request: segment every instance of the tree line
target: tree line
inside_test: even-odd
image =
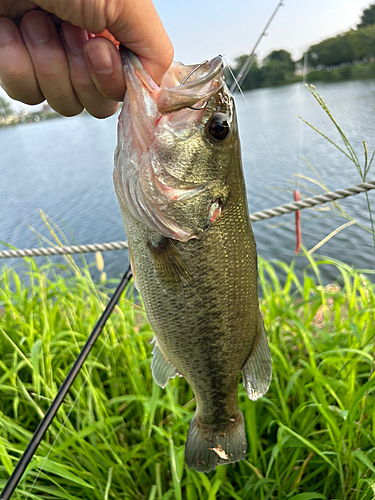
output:
[[[293,61],[291,54],[285,50],[272,51],[266,58],[259,62],[258,58],[254,56],[253,64],[242,85],[242,90],[248,90],[265,86],[272,86],[295,82],[302,78],[295,75],[296,64],[302,67],[306,55],[309,67],[312,71],[308,80],[320,79],[331,80],[340,79],[362,74],[371,78],[375,72],[373,68],[359,71],[352,71],[342,68],[333,75],[320,78],[317,72],[321,70],[331,70],[341,66],[347,66],[357,63],[373,62],[375,58],[375,2],[362,11],[361,21],[357,27],[334,37],[330,37],[317,44],[312,45],[299,61]],[[235,64],[231,69],[236,76],[249,56],[243,55],[235,59]],[[230,85],[234,81],[228,69],[225,75]]]
[[[243,81],[241,85],[242,90],[249,90],[260,87],[280,85],[288,83],[292,83],[301,79],[295,73],[295,63],[292,59],[291,54],[287,51],[282,49],[273,51],[260,63],[256,55],[252,58],[252,64],[250,70]],[[233,78],[232,74],[237,75],[248,57],[248,55],[243,55],[235,59],[235,66],[231,67],[232,73],[227,68],[223,71],[226,78],[227,85],[231,86],[233,82]]]

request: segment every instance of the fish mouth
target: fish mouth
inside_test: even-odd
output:
[[[185,202],[201,194],[206,189],[207,181],[196,182],[181,178],[163,159],[160,153],[160,136],[166,128],[175,141],[185,141],[200,125],[205,107],[211,96],[218,92],[224,84],[222,72],[223,64],[221,55],[198,65],[185,65],[174,62],[164,77],[161,86],[157,85],[143,67],[136,55],[127,48],[120,46],[125,80],[127,88],[123,108],[119,117],[118,136],[118,143],[115,155],[115,167],[114,176],[116,191],[121,205],[135,218],[151,230],[170,238],[184,241],[201,236],[202,231],[191,217],[184,217],[180,211],[176,221],[170,210],[176,203]]]
[[[148,148],[153,140],[157,127],[163,116],[172,114],[183,109],[190,111],[189,108],[194,110],[189,118],[190,123],[198,126],[203,114],[196,111],[203,110],[212,95],[218,92],[223,85],[223,58],[219,56],[197,65],[187,65],[177,62],[173,62],[164,77],[160,87],[155,83],[144,68],[136,55],[124,46],[120,45],[120,49],[130,108],[130,114],[137,144],[140,154]]]
[[[156,102],[158,112],[162,115],[172,113],[181,109],[191,107],[202,101],[206,101],[223,86],[222,74],[223,66],[223,59],[220,55],[210,60],[197,65],[184,65],[180,63],[173,62],[163,79],[162,83],[160,87],[156,84],[145,70],[137,57],[133,52],[121,45],[120,50],[122,57],[126,82],[128,91],[131,93],[133,88],[137,88],[137,80],[141,83],[145,90],[147,89],[151,98]]]
[[[179,64],[176,68],[173,64],[163,80],[166,84],[173,76],[177,82],[176,86],[162,88],[158,96],[157,106],[160,113],[165,114],[177,111],[183,108],[191,107],[202,101],[207,102],[209,98],[221,88],[223,84],[221,75],[223,68],[223,61],[221,56],[217,56],[211,60],[197,65],[192,65],[186,66]]]

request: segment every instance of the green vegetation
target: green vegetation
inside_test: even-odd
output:
[[[375,63],[371,62],[372,63],[355,64],[347,65],[331,70],[311,70],[306,76],[306,82],[327,82],[331,83],[348,80],[352,80],[375,79]]]
[[[221,467],[207,475],[188,470],[184,464],[184,445],[194,406],[193,393],[184,379],[173,379],[164,391],[152,381],[150,368],[152,332],[142,307],[129,289],[111,318],[32,462],[13,499],[122,500],[128,499],[245,500],[323,499],[372,500],[375,491],[374,335],[375,288],[366,275],[332,259],[313,260],[309,255],[310,265],[306,268],[303,282],[299,281],[291,266],[278,262],[273,264],[260,260],[261,307],[269,337],[273,361],[273,380],[268,394],[256,402],[249,401],[241,384],[239,400],[245,419],[249,445],[247,459],[240,463]],[[0,281],[0,490],[103,309],[114,282],[94,284],[87,268],[79,269],[71,263],[63,266],[47,263],[38,267],[33,259],[24,259],[28,269],[26,276],[4,266]],[[338,284],[323,286],[320,271],[322,266],[334,266],[339,274]],[[275,271],[284,275],[283,286]]]
[[[370,4],[365,10],[364,8],[361,18],[361,23],[356,26],[360,28],[373,25],[375,24],[375,4]]]
[[[242,90],[250,90],[256,88],[262,87],[283,85],[289,83],[293,83],[303,79],[295,74],[295,64],[292,60],[291,54],[284,50],[272,51],[259,65],[256,56],[254,57],[251,68],[244,80],[241,86]],[[243,55],[235,59],[236,63],[231,71],[237,76],[249,55]],[[229,87],[233,82],[233,78],[229,70],[224,73]]]
[[[367,145],[366,140],[362,140],[363,152],[363,161],[360,160],[354,148],[348,139],[340,125],[337,122],[322,97],[313,85],[307,87],[318,104],[322,109],[333,126],[333,130],[337,133],[340,138],[339,144],[323,133],[312,124],[300,117],[304,123],[305,123],[315,131],[323,138],[333,146],[353,164],[357,171],[362,182],[366,182],[375,158],[375,148],[370,156]],[[360,224],[355,220],[343,209],[338,201],[331,203],[332,209],[351,222],[355,223],[363,229],[371,233],[373,238],[374,250],[375,252],[375,229],[372,209],[368,192],[365,193],[370,225],[366,225]],[[323,180],[317,173],[313,167],[308,164],[316,176],[316,180],[312,180],[306,177],[300,176],[321,187],[324,191],[328,192],[329,190],[325,185]]]
[[[344,64],[350,64],[361,61],[367,62],[369,59],[373,60],[375,53],[375,25],[371,25],[357,30],[352,30],[324,40],[318,44],[311,46],[308,51],[308,61],[310,66],[314,68],[320,67],[327,68],[333,67]]]

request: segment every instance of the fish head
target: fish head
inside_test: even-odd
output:
[[[118,125],[118,142],[115,154],[114,180],[116,191],[123,213],[130,214],[149,229],[169,238],[185,241],[202,236],[221,213],[229,196],[228,176],[235,157],[239,156],[239,143],[234,101],[226,86],[223,75],[223,62],[220,56],[199,65],[184,65],[177,62],[173,63],[159,86],[152,80],[135,55],[127,49],[121,48],[127,90]]]

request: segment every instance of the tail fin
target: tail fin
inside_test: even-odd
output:
[[[219,465],[226,464],[242,460],[246,457],[247,444],[246,439],[244,423],[242,412],[239,409],[237,415],[227,423],[229,424],[222,426],[202,424],[195,415],[191,421],[187,438],[185,450],[185,459],[188,466],[200,472],[208,472]]]

